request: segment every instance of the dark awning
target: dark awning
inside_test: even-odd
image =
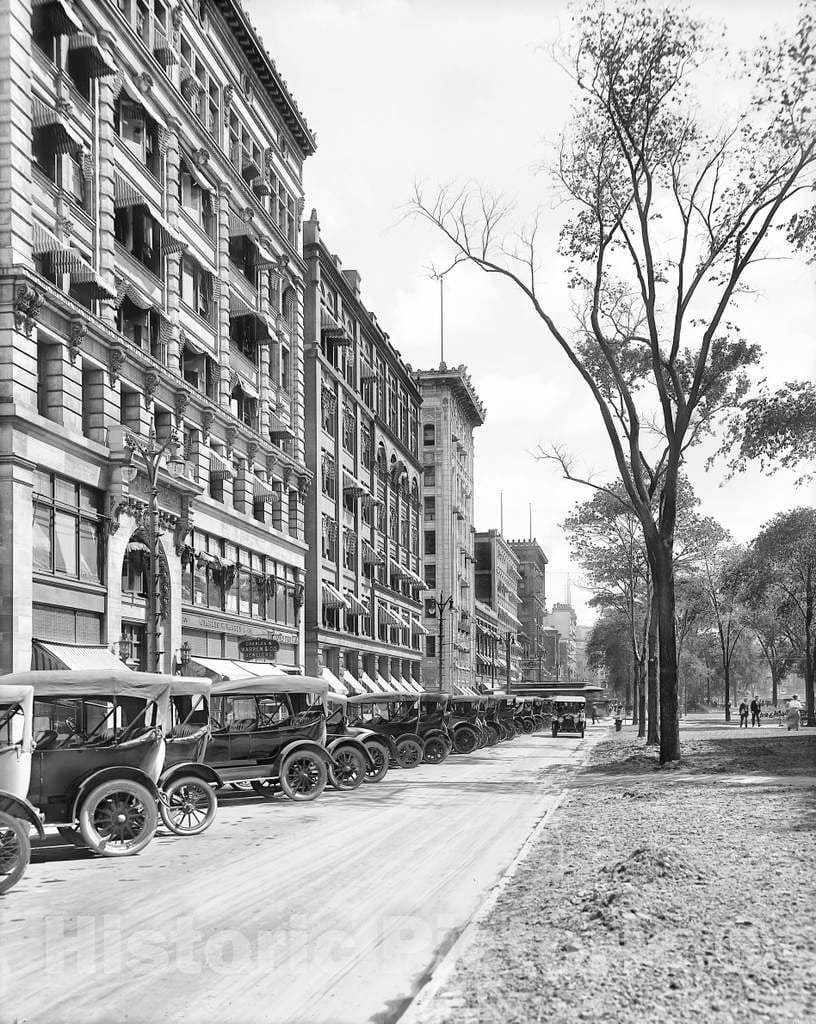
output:
[[[87,32],[77,32],[70,36],[68,49],[70,57],[75,60],[90,78],[99,78],[116,74],[116,69],[111,58],[107,56],[94,36]]]
[[[55,152],[60,153],[77,153],[81,147],[79,143],[73,136],[64,115],[35,96],[32,100],[32,126],[35,131],[48,132]]]
[[[32,0],[32,15],[55,34],[60,35],[68,35],[83,31],[83,25],[72,9],[70,0]]]

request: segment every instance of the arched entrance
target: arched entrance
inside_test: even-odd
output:
[[[170,577],[168,561],[163,546],[159,544],[158,573],[151,579],[151,553],[146,530],[139,528],[131,534],[123,555],[121,576],[122,628],[121,643],[127,656],[124,662],[132,669],[142,671],[165,671],[164,637],[169,635],[170,593]],[[156,620],[152,625],[147,621],[151,586],[155,587]],[[155,631],[157,657],[150,665],[148,632],[151,628]]]

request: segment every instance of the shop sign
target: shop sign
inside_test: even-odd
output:
[[[245,661],[270,663],[274,662],[280,648],[280,642],[273,636],[254,636],[252,637],[245,637],[238,642],[238,647],[241,660]]]

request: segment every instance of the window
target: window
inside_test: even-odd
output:
[[[280,379],[279,383],[281,390],[288,394],[291,393],[291,359],[289,347],[282,345],[280,347]]]
[[[116,240],[141,263],[156,276],[162,276],[162,259],[159,226],[144,206],[126,206],[115,211],[114,232]]]
[[[143,309],[133,303],[126,295],[117,311],[117,329],[127,340],[140,349],[150,352],[153,357],[166,364],[166,347],[161,344],[160,338],[161,318],[159,312],[154,308]]]
[[[343,409],[343,446],[345,450],[351,454],[355,454],[356,444],[356,426],[353,408],[350,403],[344,400]]]
[[[425,522],[430,522],[434,521],[436,513],[435,497],[431,496],[424,496],[424,518]]]
[[[333,499],[336,497],[336,467],[333,457],[324,451],[321,462],[321,472],[322,492],[327,496]]]
[[[245,235],[231,235],[229,239],[229,258],[232,265],[255,287],[257,281],[258,246]]]
[[[347,530],[344,534],[344,539],[343,546],[344,550],[343,555],[343,563],[345,568],[352,570],[356,569],[356,560],[357,538],[353,532]]]
[[[426,554],[436,554],[436,534],[435,530],[424,530],[424,550]]]
[[[322,557],[336,563],[337,557],[337,552],[336,539],[337,531],[336,522],[330,517],[324,514],[322,518]]]
[[[35,475],[34,491],[33,564],[35,572],[70,577],[84,582],[101,584],[103,580],[103,545],[100,532],[101,493],[94,489],[38,469]]]
[[[180,272],[181,280],[180,285],[182,301],[197,315],[209,323],[213,323],[214,311],[212,280],[212,275],[201,267],[197,262],[186,255],[180,262]]]
[[[433,447],[435,444],[435,428],[433,424],[428,423],[423,426],[423,447]]]
[[[52,182],[57,182],[58,168],[60,162],[52,135],[46,128],[35,128],[32,133],[32,159],[42,173],[46,175]]]
[[[436,567],[435,563],[426,563],[424,569],[424,577],[429,589],[436,589]]]
[[[297,228],[295,199],[288,191],[281,180],[273,172],[269,180],[271,191],[269,199],[269,211],[272,218],[276,223],[281,234],[293,245],[297,245]]]
[[[159,145],[158,127],[156,123],[146,112],[140,103],[127,98],[127,94],[122,93],[116,102],[114,109],[114,129],[124,145],[145,168],[158,180],[162,177],[162,156]]]
[[[323,386],[321,394],[321,408],[322,406],[321,418],[323,429],[332,437],[336,437],[336,424],[337,418],[336,414],[337,406],[335,395],[327,388]]]
[[[47,7],[40,6],[33,9],[31,25],[33,42],[46,56],[53,63],[58,63],[60,35],[53,29],[52,16],[48,11]]]
[[[212,193],[198,183],[190,171],[186,162],[182,160],[180,165],[179,182],[179,202],[184,211],[211,239],[215,238],[216,218],[214,213]]]
[[[373,462],[373,447],[371,427],[367,424],[363,423],[360,428],[360,437],[361,459],[362,465],[367,469],[371,469]]]
[[[426,636],[426,656],[431,657],[435,657],[437,653],[436,642],[436,637],[432,635]]]
[[[435,466],[432,465],[424,467],[424,487],[432,487],[436,485],[435,476]]]

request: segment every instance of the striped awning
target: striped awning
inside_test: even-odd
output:
[[[322,602],[324,607],[333,608],[341,607],[348,608],[348,602],[340,592],[334,586],[329,583],[324,581],[322,584]]]
[[[343,486],[344,492],[350,493],[356,496],[359,496],[365,493],[367,489],[363,483],[359,480],[350,472],[346,468],[343,471]]]
[[[350,614],[357,615],[365,615],[368,611],[368,606],[355,595],[348,590],[343,593],[348,604]]]
[[[344,328],[329,310],[324,307],[321,310],[321,334],[324,339],[330,339],[340,343],[346,336],[346,332]]]
[[[323,667],[321,670],[321,676],[328,684],[330,690],[335,693],[342,695],[347,695],[349,691],[346,685],[338,679],[330,669]]]
[[[270,411],[269,418],[269,433],[274,438],[294,439],[295,434],[291,427],[283,421],[279,415]]]
[[[83,267],[87,267],[82,257],[78,251],[67,246],[58,250],[54,250],[49,253],[49,259],[54,273],[57,274],[80,272]]]
[[[229,294],[229,313],[230,317],[245,316],[259,316],[259,311],[243,296],[239,292],[231,290]]]
[[[129,181],[116,169],[114,172],[114,208],[118,209],[140,205],[150,208],[146,198],[136,185]]]
[[[366,693],[366,689],[364,685],[354,677],[350,671],[347,669],[343,671],[342,679],[343,683],[347,686],[350,693],[357,695]]]
[[[32,97],[32,126],[34,130],[49,132],[54,152],[61,154],[78,152],[81,146],[77,139],[73,136],[63,113],[36,97]]]
[[[232,462],[217,452],[213,451],[210,454],[210,476],[219,479],[228,478],[234,476],[234,468]]]
[[[75,32],[69,38],[69,54],[82,63],[83,68],[90,78],[99,78],[116,74],[116,68],[111,58],[105,53],[97,40],[90,32]]]
[[[254,478],[253,493],[254,501],[259,503],[266,502],[277,502],[280,496],[279,493],[272,484],[266,482],[257,477]]]
[[[361,355],[360,360],[360,380],[363,381],[376,379],[376,372],[374,368],[367,358],[366,358]]]
[[[385,625],[401,629],[405,627],[405,624],[401,617],[385,605],[380,603],[379,608],[379,623]]]
[[[261,169],[259,165],[253,157],[245,155],[242,161],[241,174],[245,181],[250,182],[261,176]]]
[[[54,34],[61,35],[69,35],[83,30],[83,25],[72,9],[71,0],[32,0],[32,14],[44,20],[43,21]]]
[[[230,237],[235,237],[248,236],[253,239],[258,231],[253,223],[253,218],[246,218],[234,212],[229,212],[228,233]]]
[[[172,65],[179,63],[179,57],[171,45],[167,35],[159,26],[158,24],[154,24],[153,52],[156,59],[165,69]]]
[[[165,255],[178,252],[185,252],[187,248],[187,244],[165,218],[152,210],[148,210],[150,214],[157,226],[159,231],[159,243],[162,253]]]
[[[429,635],[429,631],[417,617],[413,616],[411,618],[411,627],[412,633],[419,635]]]
[[[124,71],[119,70],[113,83],[114,98],[118,98],[123,92],[132,103],[137,105],[161,128],[167,130],[168,126],[164,115],[153,100],[139,89],[133,81]]]
[[[37,670],[84,670],[93,669],[115,671],[127,670],[128,666],[105,645],[78,645],[55,643],[34,639],[32,643],[32,669]]]
[[[116,297],[116,291],[107,285],[101,276],[92,266],[84,264],[70,271],[71,281],[71,286],[79,285],[89,292],[92,299],[110,299]]]
[[[33,223],[33,231],[32,252],[35,257],[51,253],[55,253],[67,249],[66,244],[58,238],[50,231],[36,222]]]
[[[383,691],[379,684],[374,680],[365,672],[361,673],[360,681],[368,693],[381,693]]]
[[[362,538],[362,555],[364,564],[382,565],[385,561],[385,556],[377,552],[367,540]]]

